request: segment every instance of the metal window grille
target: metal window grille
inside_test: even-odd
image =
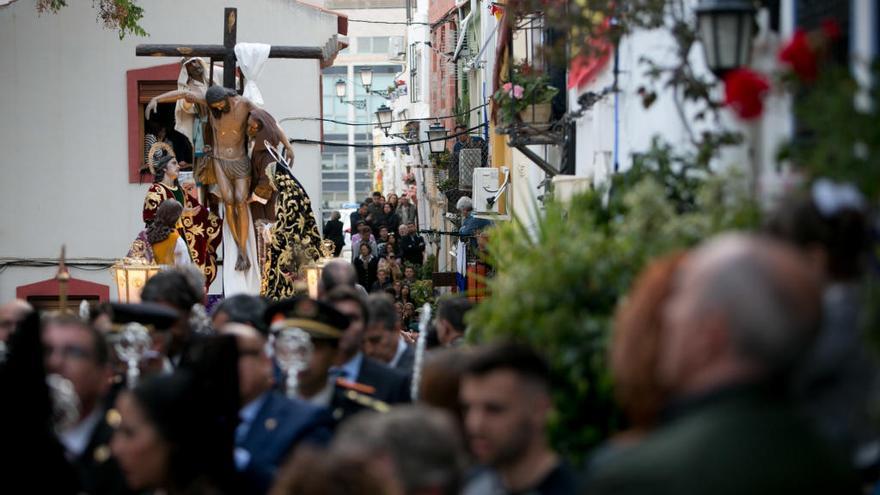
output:
[[[460,150],[459,155],[459,189],[472,189],[472,180],[474,168],[479,168],[482,163],[482,149],[478,148],[470,148]]]

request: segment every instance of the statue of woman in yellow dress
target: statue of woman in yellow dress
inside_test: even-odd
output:
[[[169,199],[163,201],[157,209],[155,217],[148,227],[141,232],[133,243],[128,256],[136,258],[141,258],[152,263],[170,266],[175,265],[180,266],[192,264],[189,248],[178,232],[178,223],[184,207],[174,199]]]
[[[216,251],[221,239],[221,226],[219,218],[200,204],[196,198],[185,192],[178,182],[179,166],[173,154],[168,150],[151,150],[150,165],[151,171],[154,175],[154,182],[147,192],[144,203],[143,220],[148,228],[156,216],[160,204],[167,199],[175,200],[182,205],[182,213],[178,225],[177,232],[187,245],[192,262],[198,266],[206,278],[206,287],[210,286],[216,275]]]

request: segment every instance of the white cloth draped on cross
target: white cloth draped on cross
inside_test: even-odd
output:
[[[257,105],[262,106],[264,102],[263,98],[257,83],[258,83],[262,70],[269,57],[271,45],[259,43],[237,43],[234,48],[238,64],[245,78],[246,82],[242,96],[248,99]]]

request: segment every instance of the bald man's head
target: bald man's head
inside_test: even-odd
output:
[[[789,246],[757,236],[742,234],[726,234],[709,241],[694,251],[682,267],[681,274],[667,308],[666,321],[669,330],[664,342],[660,373],[672,388],[685,382],[699,381],[702,371],[712,370],[712,380],[741,379],[787,372],[810,344],[817,330],[820,318],[821,296],[819,281],[800,253]]]

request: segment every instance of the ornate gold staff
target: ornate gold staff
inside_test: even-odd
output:
[[[55,278],[59,284],[59,309],[61,314],[68,313],[67,288],[70,279],[70,275],[65,263],[65,256],[66,246],[62,245],[59,263],[58,271]]]

